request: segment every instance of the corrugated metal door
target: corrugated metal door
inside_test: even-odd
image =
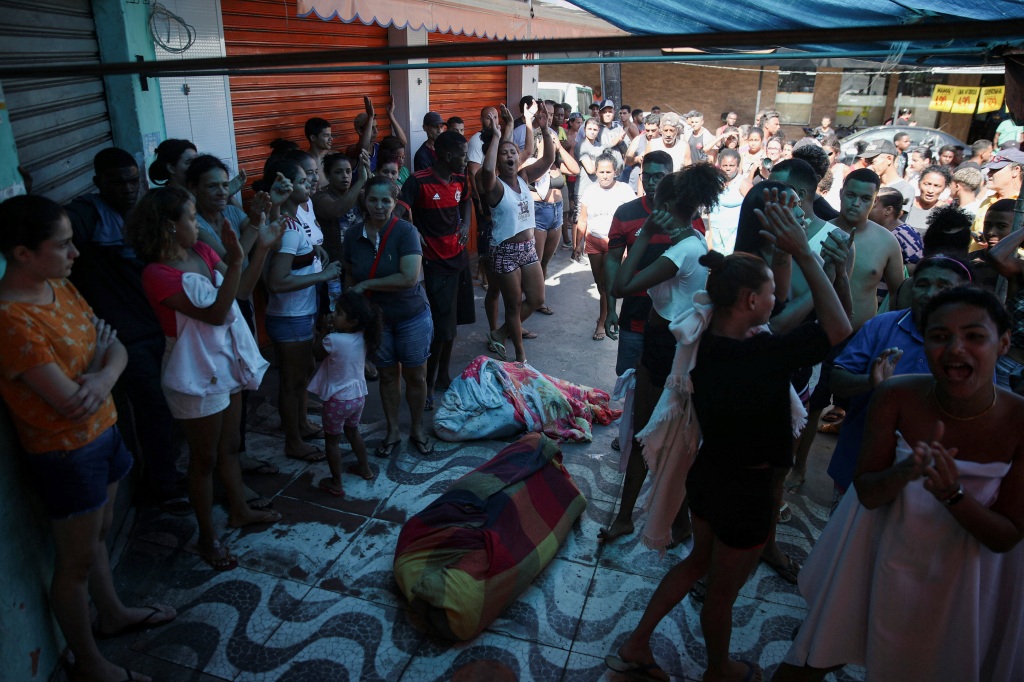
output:
[[[279,137],[297,141],[303,149],[309,148],[303,136],[303,125],[309,117],[319,116],[331,122],[336,148],[341,151],[357,141],[353,126],[355,115],[364,109],[363,95],[370,96],[381,115],[379,119],[380,137],[390,133],[390,127],[383,110],[390,99],[390,79],[386,70],[339,74],[301,74],[281,76],[230,77],[231,102],[238,163],[254,179],[260,177],[272,141]],[[353,47],[387,47],[387,28],[356,22],[348,24],[336,20],[324,21],[313,15],[309,18],[296,17],[296,2],[272,0],[221,0],[226,50],[228,56],[269,54],[282,52]]]
[[[447,119],[452,116],[464,118],[467,138],[481,129],[479,117],[482,107],[505,103],[507,96],[507,66],[486,66],[488,61],[501,60],[501,56],[473,58],[481,64],[472,68],[446,69],[429,69],[430,84],[429,95],[430,110],[437,112]],[[461,35],[429,33],[428,44],[482,42],[488,39]],[[436,61],[466,61],[463,58]],[[509,107],[516,113],[517,102]]]
[[[51,78],[4,80],[3,86],[21,166],[33,176],[33,193],[44,195],[61,203],[92,190],[92,159],[99,150],[113,145],[105,91],[102,78],[62,76],[56,71]],[[46,0],[27,2],[0,0],[0,44],[0,66],[99,62],[99,51],[93,15],[89,0]]]

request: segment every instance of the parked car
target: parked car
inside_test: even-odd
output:
[[[587,116],[590,105],[594,100],[592,87],[576,83],[554,82],[539,82],[537,98],[543,100],[551,100],[561,103],[569,103],[575,111]]]
[[[916,126],[874,126],[860,131],[842,139],[840,161],[845,164],[850,164],[856,158],[858,142],[867,142],[886,140],[893,141],[894,136],[898,133],[905,132],[909,134],[911,139],[911,145],[909,151],[917,147],[929,147],[936,157],[939,148],[946,145],[952,145],[967,149],[968,145],[964,142],[938,129]]]

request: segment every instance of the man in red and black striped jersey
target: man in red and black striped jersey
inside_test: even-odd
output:
[[[423,246],[424,285],[430,305],[434,328],[430,357],[427,366],[427,392],[429,405],[435,386],[444,390],[451,384],[449,366],[453,342],[457,333],[457,324],[471,324],[475,322],[472,282],[468,268],[468,257],[465,248],[469,232],[471,204],[468,182],[464,174],[467,163],[467,142],[463,136],[452,131],[439,134],[434,143],[437,160],[433,167],[414,173],[402,185],[402,200],[412,208],[413,221],[420,233]]]
[[[655,191],[659,182],[667,175],[673,172],[673,159],[668,153],[660,150],[645,155],[642,162],[642,176],[645,195],[622,205],[614,212],[609,234],[609,250],[606,256],[605,267],[607,290],[611,291],[615,278],[627,249],[632,246],[640,229],[652,212]],[[643,348],[643,331],[652,303],[646,292],[641,292],[622,301],[621,314],[616,314],[616,299],[609,296],[609,309],[605,324],[605,331],[611,339],[619,338],[616,367],[616,374],[621,375],[627,370],[635,367]],[[653,237],[637,270],[642,270],[655,261],[671,244],[671,238],[663,233]]]

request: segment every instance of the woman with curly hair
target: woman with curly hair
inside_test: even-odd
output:
[[[234,527],[277,522],[281,514],[252,510],[246,503],[238,457],[242,389],[257,389],[268,364],[263,360],[235,299],[248,297],[257,281],[269,250],[280,237],[280,224],[262,221],[247,268],[242,269],[245,256],[234,230],[223,230],[224,261],[206,244],[199,241],[195,203],[186,191],[168,187],[148,192],[129,217],[125,228],[130,241],[146,265],[142,278],[144,291],[167,338],[161,383],[171,413],[180,422],[189,446],[188,489],[199,527],[198,553],[214,570],[231,570],[238,562],[217,539],[212,516],[214,469],[219,473],[228,497],[228,525]]]

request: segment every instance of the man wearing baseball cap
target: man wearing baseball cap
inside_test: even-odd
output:
[[[439,113],[431,111],[424,116],[422,127],[427,136],[427,140],[418,148],[414,158],[414,171],[426,170],[434,166],[437,160],[437,156],[434,146],[434,142],[441,133],[445,124],[445,120]]]
[[[982,201],[976,215],[972,230],[976,233],[983,233],[985,215],[992,204],[1003,199],[1017,199],[1022,186],[1022,173],[1024,173],[1024,152],[1012,148],[999,151],[982,169],[987,175],[987,187],[992,193]]]
[[[898,190],[903,198],[903,211],[909,213],[912,209],[915,193],[913,185],[901,178],[897,170],[896,159],[900,152],[892,141],[884,140],[873,140],[856,158],[864,159],[867,166],[879,176],[882,187],[891,187]]]

